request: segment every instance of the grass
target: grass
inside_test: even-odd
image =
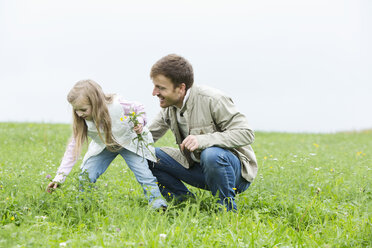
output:
[[[190,187],[199,199],[176,205],[171,204],[165,213],[154,212],[148,207],[141,188],[121,157],[116,158],[107,171],[99,178],[92,193],[79,193],[77,177],[81,161],[76,165],[63,186],[50,195],[44,191],[48,183],[47,174],[54,176],[63,155],[70,133],[69,125],[18,123],[0,123],[0,247],[275,247],[372,247],[372,199],[371,182],[372,131],[329,134],[302,134],[257,132],[254,147],[259,163],[258,176],[248,190],[237,197],[238,213],[219,212],[214,198],[208,192]],[[156,146],[174,146],[174,138],[168,133]]]

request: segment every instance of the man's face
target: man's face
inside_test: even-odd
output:
[[[181,108],[183,103],[183,99],[185,95],[185,86],[186,85],[182,84],[178,87],[174,87],[174,86],[171,80],[163,75],[160,74],[153,78],[153,81],[154,87],[152,95],[159,97],[160,107],[165,108],[173,105],[178,107]]]

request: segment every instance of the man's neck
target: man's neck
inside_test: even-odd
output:
[[[186,103],[189,97],[190,93],[190,89],[188,89],[185,94],[185,95],[182,96],[178,104],[174,106],[176,106],[179,109],[181,109]]]

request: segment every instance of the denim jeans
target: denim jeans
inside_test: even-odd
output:
[[[202,151],[201,156],[200,163],[197,163],[189,169],[185,168],[164,152],[156,147],[156,155],[159,160],[157,163],[150,163],[150,168],[154,176],[158,179],[160,191],[165,198],[174,198],[181,201],[192,194],[183,183],[184,182],[198,188],[210,190],[214,196],[218,194],[219,199],[219,203],[224,205],[227,210],[236,210],[235,195],[244,191],[250,186],[250,182],[246,181],[241,175],[241,166],[240,161],[237,156],[230,151],[219,147],[209,147]]]
[[[103,174],[106,170],[110,164],[115,158],[119,154],[123,157],[126,162],[128,166],[133,172],[138,182],[142,187],[145,195],[148,200],[150,205],[155,209],[162,207],[166,207],[167,205],[165,201],[162,197],[158,187],[156,179],[151,172],[148,167],[147,160],[136,154],[124,148],[116,152],[112,152],[105,148],[102,152],[95,156],[91,157],[86,161],[82,167],[82,172],[80,176],[81,184],[84,180],[83,173],[88,173],[88,175],[90,182],[95,183],[99,176]]]

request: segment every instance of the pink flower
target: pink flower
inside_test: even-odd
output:
[[[47,176],[46,174],[46,179],[50,179],[51,177],[51,175],[49,173]]]

